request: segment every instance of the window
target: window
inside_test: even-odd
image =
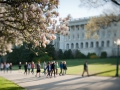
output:
[[[70,39],[70,35],[69,34],[68,39]]]
[[[60,37],[58,37],[58,41],[60,41]]]
[[[107,37],[110,37],[111,33],[111,31],[108,31],[107,35],[108,33]]]
[[[84,24],[81,24],[81,28],[84,29]]]
[[[72,42],[71,47],[72,50],[74,48],[74,44]]]
[[[93,48],[93,43],[92,41],[90,47]]]
[[[88,42],[86,42],[86,48],[88,48]]]
[[[73,39],[75,39],[74,35],[73,34]]]
[[[67,51],[69,48],[69,44],[67,44],[66,47]]]
[[[78,43],[76,43],[76,49],[80,48],[79,47]]]
[[[101,42],[101,47],[104,47],[104,41]]]
[[[78,33],[77,38],[79,38],[79,34]]]
[[[79,30],[79,25],[76,25],[76,29]]]
[[[114,32],[114,37],[116,37],[116,32]]]
[[[96,46],[98,49],[99,45],[99,42],[96,42]]]
[[[84,33],[82,33],[82,38],[84,38]]]
[[[71,29],[74,30],[74,26],[71,26]]]
[[[81,43],[81,48],[83,48],[83,43]]]
[[[111,46],[110,45],[110,41],[107,41],[107,47]]]
[[[106,36],[105,35],[105,31],[102,32],[102,37]]]

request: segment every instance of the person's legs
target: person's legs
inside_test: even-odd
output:
[[[51,76],[52,78],[53,69],[51,71]]]
[[[88,77],[89,75],[88,70],[86,70]]]
[[[66,71],[67,71],[66,69],[64,74],[66,75]]]
[[[83,70],[82,76],[84,76],[84,74],[85,70]]]
[[[58,73],[58,69],[56,69],[56,76]]]
[[[54,76],[55,78],[55,73],[56,75],[55,70],[54,68],[53,73],[54,71]]]
[[[59,75],[63,74],[62,73],[62,69],[60,67],[60,71]]]

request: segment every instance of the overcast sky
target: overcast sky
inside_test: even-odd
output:
[[[107,13],[109,10],[109,12],[113,11],[111,12],[116,12],[116,7],[110,2],[106,4],[105,5],[98,8],[88,8],[83,6],[83,7],[78,6],[80,5],[80,0],[60,0],[60,3],[58,11],[59,12],[61,17],[64,17],[68,15],[68,14],[72,14],[70,15],[74,18],[80,18],[94,16],[99,15],[103,13],[103,11]]]

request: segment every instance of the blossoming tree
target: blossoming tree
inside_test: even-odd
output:
[[[68,20],[70,17],[70,15],[69,14],[66,18],[60,19],[62,18],[59,18],[60,24],[57,23],[58,19],[55,18],[59,17],[59,12],[58,14],[57,9],[59,4],[59,0],[0,0],[0,55],[4,55],[8,53],[6,52],[12,52],[12,49],[14,45],[21,45],[24,43],[22,42],[31,43],[34,45],[32,47],[34,48],[38,46],[42,46],[45,48],[47,44],[49,44],[52,40],[56,39],[56,38],[55,34],[57,33],[65,35],[67,35],[69,34],[68,27]]]
[[[99,31],[101,27],[107,27],[112,23],[118,23],[120,20],[120,14],[118,11],[115,13],[112,12],[108,14],[106,13],[97,17],[92,17],[88,22],[86,26],[86,37],[87,39],[91,38],[91,37],[95,39],[99,39],[99,37],[97,33],[98,29]],[[85,1],[81,0],[79,1],[81,1],[80,6],[84,6],[83,5],[90,8],[90,7],[95,8],[97,8],[103,6],[109,2],[111,2],[115,7],[115,9],[119,9],[120,7],[120,0],[83,0]]]

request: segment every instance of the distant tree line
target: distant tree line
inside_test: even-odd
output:
[[[20,47],[14,47],[13,51],[12,53],[8,53],[6,57],[7,57],[7,61],[10,62],[12,62],[14,64],[18,64],[20,62],[24,63],[25,62],[30,62],[32,61],[37,62],[38,60],[42,62],[45,61],[57,60],[70,59],[79,59],[90,58],[94,59],[95,58],[105,58],[107,57],[107,53],[106,52],[102,52],[100,56],[97,56],[96,53],[89,53],[86,55],[81,52],[78,50],[74,50],[74,53],[71,49],[63,51],[60,49],[57,51],[55,50],[54,45],[49,44],[46,48],[41,47],[40,49],[40,47],[38,48],[33,49],[37,51],[32,51],[31,49],[32,45],[30,44],[28,44],[24,43],[24,45]]]

